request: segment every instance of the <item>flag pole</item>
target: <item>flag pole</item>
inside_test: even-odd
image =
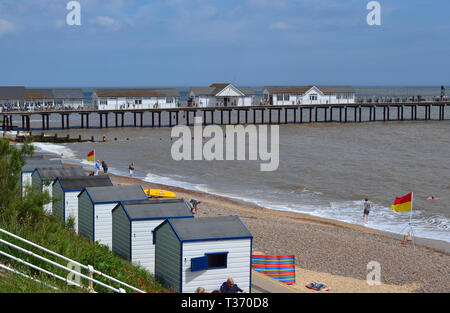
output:
[[[411,196],[411,209],[410,216],[410,220],[409,224],[411,225],[412,219],[413,203],[413,197],[414,195],[412,191]]]

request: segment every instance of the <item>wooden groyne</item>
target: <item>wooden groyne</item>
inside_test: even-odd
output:
[[[203,124],[227,125],[231,124],[273,124],[333,122],[343,123],[354,122],[363,122],[363,112],[368,113],[368,122],[381,121],[401,121],[432,120],[432,113],[437,113],[438,118],[433,120],[446,120],[446,109],[449,105],[450,101],[440,102],[416,102],[394,103],[362,103],[331,105],[333,104],[272,106],[224,107],[184,107],[168,109],[132,109],[110,110],[56,110],[23,112],[19,111],[11,112],[1,112],[2,118],[2,131],[17,129],[31,131],[30,119],[34,115],[40,116],[42,121],[42,130],[50,130],[50,115],[55,114],[60,115],[60,129],[80,128],[82,129],[120,127],[158,127],[182,125],[192,125],[195,116],[203,116]],[[71,127],[69,117],[74,115],[79,116],[81,126]],[[133,124],[125,125],[125,115],[133,115]],[[231,123],[231,117],[232,112],[237,113],[237,123]],[[91,115],[97,115],[96,124],[90,123]],[[13,126],[19,116],[21,120],[21,125]],[[393,109],[397,113],[393,119],[391,113]],[[423,108],[420,115],[418,113],[418,108]],[[144,122],[144,113],[148,119]],[[161,121],[166,117],[167,123]],[[293,117],[290,121],[288,115]],[[265,118],[267,111],[269,116]],[[321,113],[323,118],[319,119]]]

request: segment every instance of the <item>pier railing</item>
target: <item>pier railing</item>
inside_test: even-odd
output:
[[[109,128],[110,115],[115,115],[115,123],[113,127],[123,127],[127,126],[142,127],[157,127],[181,125],[192,125],[193,119],[192,115],[203,116],[203,124],[227,125],[234,124],[265,124],[264,118],[268,118],[270,124],[304,123],[329,122],[362,122],[362,109],[369,112],[369,121],[375,121],[432,120],[432,110],[439,109],[438,120],[445,120],[445,112],[450,100],[434,101],[424,101],[391,102],[361,102],[341,104],[275,105],[231,106],[207,107],[146,108],[128,108],[103,110],[92,108],[86,108],[58,110],[26,111],[28,112],[15,111],[1,112],[2,118],[2,131],[19,129],[28,131],[32,129],[30,120],[32,115],[40,115],[42,119],[42,127],[36,130],[50,130],[50,115],[60,115],[61,121],[61,127],[51,129],[70,129],[70,116],[80,116],[81,125],[76,128],[91,128],[90,115],[98,116],[98,123],[94,128]],[[125,125],[125,114],[134,114],[133,125]],[[22,120],[22,127],[14,126],[13,121],[14,116],[20,116]],[[411,119],[404,119],[404,108],[409,109]],[[150,120],[151,124],[144,125],[144,114],[151,116]],[[397,118],[391,118],[391,108],[397,109]],[[383,119],[377,118],[377,112],[383,110]],[[231,122],[231,111],[238,121]],[[284,121],[280,118],[281,110],[285,113]],[[338,110],[339,118],[333,118],[333,114]],[[274,119],[271,113],[275,111],[278,117]],[[220,120],[215,119],[215,113],[219,113]],[[253,113],[253,118],[250,123],[249,113]],[[294,119],[288,122],[288,113]],[[323,119],[318,118],[319,112],[323,114]],[[424,108],[420,113],[418,117],[418,108]],[[241,113],[245,113],[245,118],[241,119]],[[164,124],[161,119],[165,119],[168,123]],[[348,116],[350,110],[354,117]],[[229,115],[226,120],[223,116]]]

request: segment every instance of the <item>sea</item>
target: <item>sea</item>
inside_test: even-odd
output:
[[[95,148],[97,159],[106,161],[112,173],[127,176],[129,163],[134,161],[136,170],[135,176],[149,182],[171,185],[247,201],[270,209],[302,213],[356,224],[363,225],[363,203],[366,196],[372,201],[373,207],[367,227],[397,233],[402,231],[411,219],[415,236],[442,240],[450,243],[450,121],[390,121],[392,122],[295,124],[279,125],[279,168],[274,172],[260,172],[261,161],[219,161],[191,160],[175,161],[172,157],[171,148],[176,139],[171,137],[171,128],[138,128],[130,127],[120,128],[53,130],[51,134],[78,136],[100,140],[105,135],[107,142],[60,144],[34,143],[38,151],[54,153],[55,158],[61,158],[65,162],[93,168],[93,164],[87,161],[87,153]],[[407,97],[420,95],[425,98],[439,96],[440,86],[430,87],[355,87],[357,97]],[[396,197],[402,196],[412,191],[414,195],[412,212],[396,213],[390,208]],[[57,127],[61,118],[55,114],[49,122]],[[180,91],[186,98],[189,89],[180,86]],[[31,122],[37,127],[41,126],[39,117]],[[124,122],[132,126],[132,115]],[[430,195],[436,195],[436,200],[426,200]],[[95,125],[95,113],[92,117],[92,124]],[[77,123],[75,116],[71,126]],[[86,88],[87,99],[90,91]]]

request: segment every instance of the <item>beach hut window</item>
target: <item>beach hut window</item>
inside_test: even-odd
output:
[[[205,256],[195,258],[191,258],[191,271],[198,271],[203,270],[223,268],[227,268],[227,260],[228,252],[219,252],[215,253],[205,253]]]

